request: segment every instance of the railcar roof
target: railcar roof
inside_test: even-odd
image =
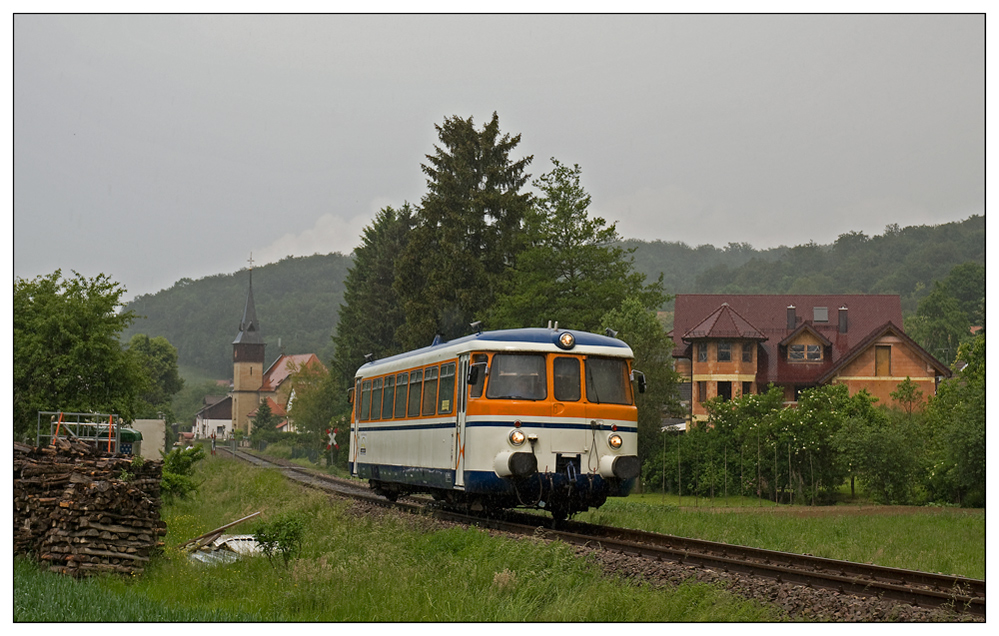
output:
[[[589,332],[564,329],[532,328],[486,331],[458,338],[367,363],[359,368],[356,375],[366,375],[377,367],[392,366],[404,367],[406,362],[412,363],[414,359],[422,357],[446,359],[467,351],[493,351],[516,350],[592,354],[632,358],[633,354],[628,344],[616,338]],[[575,339],[575,347],[566,351],[555,344],[559,336],[566,332],[572,333]]]

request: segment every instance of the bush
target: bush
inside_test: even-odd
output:
[[[162,472],[161,491],[164,498],[169,500],[175,497],[183,498],[196,491],[198,486],[192,477],[195,463],[205,458],[205,452],[202,446],[198,445],[184,449],[175,449],[166,454],[161,453],[165,459]]]
[[[301,515],[293,513],[285,513],[278,516],[272,521],[259,524],[254,531],[254,537],[260,545],[267,558],[273,565],[273,557],[276,552],[280,554],[286,567],[291,559],[300,552],[304,535],[305,522]]]

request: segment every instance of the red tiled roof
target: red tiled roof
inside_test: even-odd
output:
[[[765,335],[739,314],[727,303],[724,303],[698,324],[685,332],[682,339],[688,341],[698,338],[741,338],[763,340],[768,339]]]
[[[690,332],[697,332],[706,321],[705,316],[722,315],[726,302],[730,313],[740,316],[764,338],[758,349],[758,382],[813,384],[851,354],[876,331],[891,323],[901,333],[902,317],[900,298],[896,295],[751,295],[683,294],[676,297],[673,336],[675,346],[674,357],[690,358]],[[792,364],[780,351],[780,345],[789,335],[802,329],[803,325],[830,345],[826,348],[829,353],[820,364]],[[845,306],[847,310],[847,331],[840,334],[838,311]],[[711,337],[746,338],[751,336],[727,335],[720,330],[692,337]],[[826,308],[828,321],[814,321],[816,308]],[[788,328],[788,307],[794,305],[796,320],[792,328]]]
[[[811,325],[807,323],[804,323],[796,329],[788,333],[788,334],[778,345],[785,346],[797,338],[800,333],[807,331],[815,336],[823,346],[831,346],[832,344],[823,334],[818,331]]]
[[[265,398],[273,415],[284,417],[288,416],[285,408],[270,397]],[[247,416],[251,418],[256,416],[259,410],[259,407],[251,411]]]
[[[260,391],[275,391],[289,376],[293,371],[305,367],[303,366],[317,364],[325,369],[318,357],[314,354],[299,354],[297,355],[281,355],[270,367],[264,374],[263,381]]]

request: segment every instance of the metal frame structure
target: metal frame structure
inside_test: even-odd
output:
[[[92,443],[100,450],[104,450],[116,454],[120,452],[121,444],[121,431],[124,425],[119,415],[111,414],[39,411],[38,415],[36,435],[36,446],[48,445],[56,438],[61,435],[87,443]],[[111,429],[111,436],[108,435],[109,424]],[[47,425],[47,434],[42,432]]]

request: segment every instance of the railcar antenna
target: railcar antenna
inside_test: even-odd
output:
[[[475,321],[471,323],[470,322],[470,327],[475,333],[480,334],[482,331],[482,321]]]
[[[605,327],[605,333],[607,336],[612,338],[616,338],[618,331],[616,331],[611,328],[607,327],[606,329]]]

